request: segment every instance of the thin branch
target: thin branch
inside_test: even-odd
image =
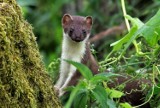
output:
[[[122,33],[122,30],[123,32],[126,28],[126,27],[123,22],[121,25],[117,26],[115,26],[106,30],[99,33],[93,36],[89,41],[92,43],[97,41],[103,38],[112,34]]]

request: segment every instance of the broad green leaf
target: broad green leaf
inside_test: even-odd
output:
[[[107,101],[107,105],[108,103],[109,108],[117,108],[116,105],[116,104],[112,99],[108,99]]]
[[[91,71],[88,67],[83,64],[76,62],[68,60],[64,60],[67,62],[75,66],[82,75],[82,76],[88,80],[90,80],[93,76],[92,72]]]
[[[156,27],[160,25],[160,8],[157,13],[145,24],[148,26]]]
[[[159,26],[155,28],[156,33],[160,38],[160,26]]]
[[[106,90],[108,93],[109,95],[110,93],[110,97],[113,98],[119,98],[123,96],[125,94],[122,92],[114,89],[106,88]]]
[[[105,73],[100,73],[92,77],[90,80],[92,84],[96,84],[100,82],[102,82],[106,80],[108,80],[109,77],[116,76],[121,76],[118,74],[111,73],[107,73],[103,72]]]
[[[160,23],[160,10],[159,10],[156,15],[151,18],[148,22],[138,29],[137,26],[133,26],[128,34],[124,37],[118,41],[111,44],[111,46],[115,46],[113,47],[113,51],[115,51],[120,50],[123,46],[124,45],[125,45],[122,51],[122,53],[126,50],[133,41],[134,40],[135,40],[138,35],[142,35],[151,46],[154,46],[156,44],[157,40],[156,28],[159,27]],[[132,20],[131,17],[130,19]]]
[[[115,46],[113,47],[113,51],[117,51],[120,50],[123,47],[123,45],[125,45],[126,43],[129,43],[130,44],[135,38],[134,34],[136,34],[136,32],[138,29],[136,26],[134,26],[131,28],[130,32],[121,39],[113,43],[110,46]],[[131,40],[129,41],[129,40]],[[133,36],[134,36],[134,37]],[[131,39],[132,39],[132,40]],[[131,41],[131,42],[130,41]]]
[[[79,83],[73,90],[70,95],[69,99],[64,108],[71,108],[71,106],[73,102],[73,99],[74,101],[76,94],[77,96],[78,91],[85,88],[83,84],[84,83]]]
[[[74,108],[85,108],[87,104],[88,96],[87,92],[84,90],[82,91],[80,91],[75,98],[74,103],[73,107],[74,105]]]
[[[126,103],[120,103],[121,108],[132,108],[132,107],[129,103],[125,102]]]
[[[142,35],[146,40],[148,43],[149,44],[152,46],[153,46],[157,43],[158,39],[157,41],[158,37],[158,35],[156,33],[155,28],[154,28],[150,26],[145,26],[147,25],[143,26],[142,30],[143,28],[142,33]]]
[[[115,42],[110,45],[113,46],[114,46],[113,51],[115,51],[120,50],[123,46],[125,44],[129,41],[127,40],[130,40],[132,36],[136,33],[138,29],[142,27],[144,24],[145,23],[141,22],[138,18],[132,18],[132,17],[128,15],[124,16],[131,21],[134,26],[132,27],[128,34],[123,37],[123,38],[118,41]],[[134,37],[132,41],[136,38],[136,36],[134,36],[135,38]]]
[[[160,31],[157,31],[158,27],[160,27],[160,8],[157,13],[147,22],[146,23],[142,28],[143,30],[142,31],[142,35],[151,46],[154,46],[157,42],[159,40],[156,40],[160,37],[159,36],[157,33]]]
[[[96,88],[91,91],[93,94],[95,98],[100,104],[101,108],[108,108],[107,99],[107,94],[105,90],[102,86],[97,85]]]

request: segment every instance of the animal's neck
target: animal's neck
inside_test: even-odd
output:
[[[82,42],[77,42],[79,43],[72,41],[69,37],[68,39],[68,35],[67,37],[65,33],[63,37],[62,50],[62,59],[67,59],[75,61],[80,62],[83,57],[85,53],[86,47],[86,40],[85,40]]]

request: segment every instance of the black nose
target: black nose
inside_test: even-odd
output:
[[[80,42],[84,40],[80,37],[73,37],[75,38],[71,37],[72,40],[76,42]]]
[[[76,38],[81,38],[81,35],[77,35]]]
[[[78,38],[77,38],[73,41],[79,42],[83,41],[82,40]]]

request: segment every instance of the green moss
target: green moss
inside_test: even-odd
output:
[[[57,97],[55,95],[52,82],[47,73],[44,67],[44,65],[41,58],[36,41],[35,42],[36,39],[32,31],[32,27],[23,19],[22,14],[20,8],[16,3],[15,0],[0,0],[0,106],[6,108],[10,107],[17,108],[52,108],[60,108],[61,106],[59,102]]]

